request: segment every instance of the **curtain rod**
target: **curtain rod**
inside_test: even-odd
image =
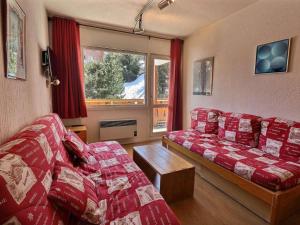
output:
[[[97,29],[101,29],[103,30],[117,32],[127,34],[138,36],[147,37],[150,39],[151,38],[159,39],[164,40],[170,41],[173,39],[171,38],[161,37],[152,35],[142,34],[134,34],[133,32],[127,31],[118,30],[118,29],[104,27],[93,25],[84,24],[77,21],[76,21],[80,26],[93,28]],[[52,21],[52,18],[50,17],[47,18],[49,19],[47,20]]]

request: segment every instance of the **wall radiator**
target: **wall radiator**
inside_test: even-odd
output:
[[[105,121],[100,121],[99,126],[100,124],[100,139],[101,141],[110,140],[123,139],[132,138],[137,136],[137,120],[107,120]]]

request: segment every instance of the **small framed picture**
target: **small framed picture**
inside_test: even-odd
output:
[[[279,73],[283,73],[288,72],[289,59],[290,51],[290,45],[291,39],[285,39],[283,40],[282,40],[257,46],[256,59],[255,74],[262,74]]]
[[[212,95],[213,76],[214,58],[215,57],[210,57],[204,59],[198,60],[194,62],[193,73],[193,95],[203,95],[208,96]]]
[[[6,0],[2,3],[2,7],[4,10],[4,24],[3,22],[4,30],[3,35],[4,35],[3,39],[5,44],[5,51],[4,49],[5,57],[5,74],[7,78],[26,80],[26,70],[25,37],[26,35],[25,30],[26,18],[24,12],[16,0]]]

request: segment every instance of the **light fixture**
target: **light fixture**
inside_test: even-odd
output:
[[[175,0],[162,0],[158,5],[159,9],[162,10],[175,2]]]
[[[134,34],[140,34],[144,33],[143,22],[143,16],[144,12],[145,12],[150,8],[153,6],[155,0],[148,0],[147,2],[139,12],[135,18],[135,23],[136,21],[133,31]],[[138,29],[137,27],[138,24]]]
[[[139,12],[135,18],[135,25],[133,29],[133,33],[136,34],[140,34],[144,33],[143,22],[143,14],[152,7],[156,0],[148,0],[147,2]],[[161,0],[159,4],[158,3],[158,7],[161,11],[162,10],[168,6],[175,2],[175,0]]]
[[[50,84],[54,86],[59,86],[60,84],[60,80],[56,79],[54,79]]]
[[[42,67],[44,71],[44,73],[46,77],[46,82],[47,86],[53,85],[54,86],[59,86],[60,84],[60,80],[59,80],[53,75],[52,70],[52,63],[51,59],[53,54],[50,52],[52,52],[50,48],[51,47],[47,47],[47,50],[43,51],[42,52]]]
[[[60,84],[60,80],[55,78],[49,78],[51,79],[47,79],[47,86],[51,85],[55,86],[59,86]]]
[[[140,34],[144,33],[143,22],[143,14],[140,14],[140,16],[138,20],[137,19],[136,24],[133,30],[133,33],[136,34]],[[138,23],[138,28],[137,26]]]

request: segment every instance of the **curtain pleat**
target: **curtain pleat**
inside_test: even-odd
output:
[[[53,96],[53,111],[58,114],[62,118],[67,119],[72,118],[87,117],[87,112],[84,94],[83,67],[81,55],[79,25],[74,21],[55,17],[52,21],[52,34],[53,66],[53,75],[61,82],[59,86],[54,86],[52,90]]]
[[[171,54],[170,52],[171,57],[170,78],[169,98],[168,113],[168,120],[167,129],[168,131],[181,130],[183,126],[183,122],[182,89],[182,78],[181,74],[182,70],[181,71],[182,60],[183,40],[178,39],[175,39],[171,40]]]

